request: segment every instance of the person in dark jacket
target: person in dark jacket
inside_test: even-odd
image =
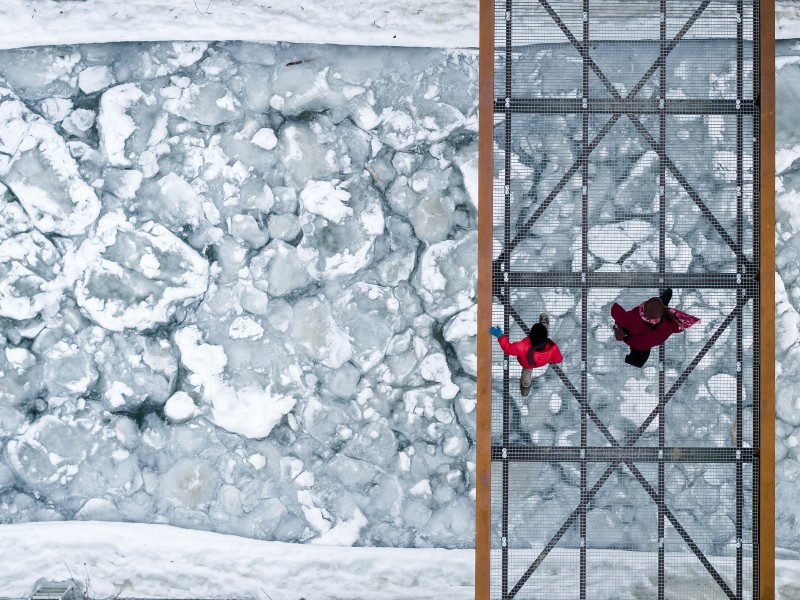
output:
[[[549,317],[546,313],[542,313],[538,322],[532,326],[528,336],[517,342],[511,342],[498,326],[490,326],[490,333],[498,338],[498,343],[506,354],[516,356],[519,364],[522,368],[522,373],[520,379],[520,394],[525,397],[529,394],[532,384],[532,370],[552,363],[556,364],[563,361],[563,357],[557,345],[548,336]]]
[[[611,315],[615,322],[614,327],[615,338],[626,343],[630,348],[630,352],[625,358],[626,363],[639,368],[643,367],[650,355],[650,350],[666,341],[672,334],[684,331],[701,319],[667,306],[672,296],[672,289],[667,289],[657,297],[650,298],[631,310],[625,310],[621,305],[614,303],[611,309]]]

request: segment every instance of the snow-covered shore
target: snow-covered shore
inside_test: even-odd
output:
[[[4,0],[0,5],[0,49],[43,45],[131,41],[226,40],[305,42],[382,46],[457,47],[478,47],[478,0],[406,0],[394,3],[383,0],[335,0],[328,2],[309,0],[139,0],[133,2],[114,2],[106,0]]]
[[[471,600],[474,596],[474,553],[470,550],[372,548],[340,548],[250,540],[239,537],[158,525],[88,522],[11,524],[0,527],[0,598],[27,598],[39,576],[62,582],[72,578],[82,585],[88,584],[94,597],[181,598],[250,598],[260,600],[362,600]],[[652,597],[654,574],[643,571],[640,565],[652,563],[641,552],[603,551],[602,556],[590,558],[590,583],[595,589],[593,600]],[[694,600],[719,598],[719,589],[694,556],[684,555],[685,559],[669,560],[668,585],[671,590],[684,590]],[[537,589],[551,598],[572,598],[565,572],[573,563],[568,550],[554,550],[546,560],[543,575],[537,579]],[[776,566],[777,600],[800,599],[800,561],[778,560]],[[609,582],[626,583],[627,589],[610,590],[607,586]]]
[[[105,0],[5,0],[0,5],[0,49],[44,45],[130,41],[215,40],[274,41],[389,46],[409,46],[455,48],[474,48],[478,46],[479,25],[479,0],[406,0],[396,3],[379,0],[304,0],[137,0],[133,2],[117,2]],[[800,37],[800,4],[790,1],[778,1],[776,5],[776,38],[790,39]],[[625,8],[624,4],[614,4],[615,11]],[[629,20],[631,30],[635,30],[634,20]],[[637,8],[631,3],[630,10]]]

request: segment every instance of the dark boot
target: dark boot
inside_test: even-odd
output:
[[[650,354],[650,350],[638,350],[631,348],[629,354],[625,358],[625,363],[638,368],[642,368],[648,359]]]
[[[672,289],[668,288],[661,292],[659,296],[662,302],[665,306],[669,305],[669,303],[671,299],[673,294]]]

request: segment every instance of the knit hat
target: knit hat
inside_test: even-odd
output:
[[[544,344],[547,340],[547,336],[548,332],[546,327],[540,323],[536,323],[531,327],[529,335],[529,339],[531,340],[531,345],[535,348]]]
[[[639,307],[639,313],[641,318],[646,322],[653,325],[658,324],[661,320],[663,316],[665,307],[661,299],[657,297],[653,297],[642,303]]]

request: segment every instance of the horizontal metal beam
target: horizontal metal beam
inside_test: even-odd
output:
[[[752,273],[739,276],[735,273],[669,273],[625,272],[621,273],[603,272],[591,272],[586,274],[585,279],[581,272],[535,272],[513,271],[508,273],[508,285],[518,288],[535,287],[608,288],[665,288],[665,287],[690,289],[736,289],[743,288],[747,293],[753,286],[754,275]],[[502,274],[495,285],[505,284]],[[495,265],[496,270],[500,267]]]
[[[581,98],[546,97],[548,98],[494,98],[494,112],[500,114],[508,112],[515,113],[580,113],[584,111],[603,114],[659,114],[664,111],[667,115],[675,114],[686,115],[716,115],[733,114],[754,115],[759,108],[754,100],[694,99],[665,99],[662,107],[660,99],[638,99],[590,98],[585,101]]]
[[[505,449],[507,458],[510,462],[583,462],[614,463],[618,462],[647,463],[663,461],[673,463],[726,463],[732,466],[738,461],[751,464],[755,458],[753,448],[701,447],[665,447],[659,457],[660,447],[616,446],[598,447],[538,446],[513,445]],[[503,461],[503,448],[499,445],[491,445],[492,461]]]

